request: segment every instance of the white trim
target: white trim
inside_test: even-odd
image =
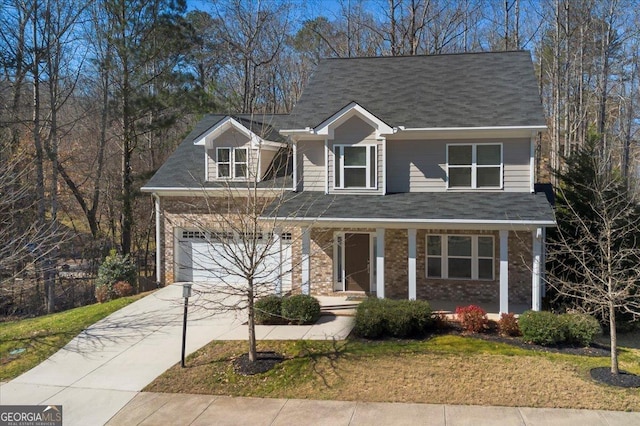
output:
[[[329,193],[329,159],[330,156],[328,144],[328,138],[325,137],[324,142],[325,165],[324,169],[325,179],[325,194]],[[335,179],[335,169],[334,171],[334,181]],[[334,156],[334,164],[335,162],[335,154]]]
[[[302,272],[301,275],[301,290],[302,294],[310,295],[310,228],[305,228],[302,230],[301,265]]]
[[[262,138],[230,116],[227,116],[198,136],[198,139],[195,139],[193,143],[198,146],[206,146],[206,141],[207,137],[215,139],[216,138],[228,130],[234,128],[250,139],[251,144],[254,149],[256,145],[264,145],[276,147],[282,147],[287,145],[283,142],[270,141]]]
[[[372,223],[397,224],[405,224],[405,226],[409,224],[461,224],[476,225],[480,226],[485,225],[521,225],[544,226],[554,226],[557,224],[553,221],[541,221],[535,220],[531,221],[523,220],[478,220],[456,219],[411,219],[367,218],[344,218],[336,217],[328,218],[308,217],[302,218],[280,217],[264,217],[264,219],[279,220],[291,222],[338,222],[361,223],[371,224]],[[495,231],[499,228],[493,228]]]
[[[292,172],[292,180],[293,178],[292,187],[292,191],[297,192],[298,188],[297,175],[297,143],[293,143],[292,146],[293,163]]]
[[[226,181],[230,180],[239,181],[246,181],[250,179],[250,163],[251,165],[250,151],[248,147],[223,147],[215,147],[216,155],[216,174],[215,181]],[[229,150],[229,161],[222,164],[229,164],[229,176],[220,176],[219,172],[220,168],[219,153],[220,150]],[[245,164],[246,170],[246,176],[236,176],[236,164],[241,165]],[[239,163],[236,159],[236,150],[245,150],[245,161]],[[260,173],[260,164],[258,160],[258,176]],[[256,182],[260,182],[259,175]]]
[[[345,276],[345,249],[344,245],[345,237],[345,231],[335,231],[333,237],[333,254],[332,258],[333,266],[333,285],[334,291],[345,291],[346,287]],[[339,271],[340,273],[341,280],[337,280]],[[337,258],[339,253],[339,259]]]
[[[382,146],[382,154],[378,153],[378,155],[382,155],[382,195],[386,195],[387,193],[386,173],[387,151],[387,142],[386,138],[382,138],[381,144]]]
[[[209,181],[212,180],[210,176],[209,175],[209,156],[207,147],[205,145],[205,181]],[[216,164],[216,173],[217,171],[217,162]]]
[[[449,131],[453,132],[457,131],[478,130],[484,131],[485,130],[540,130],[538,131],[546,130],[548,127],[545,125],[536,125],[532,126],[489,126],[467,127],[439,127],[417,128],[409,128],[402,126],[397,127],[397,129],[404,132],[407,131]]]
[[[335,190],[369,190],[374,191],[378,190],[378,153],[377,144],[359,144],[355,145],[349,144],[333,144],[333,177],[332,188]],[[344,147],[349,148],[365,148],[365,166],[344,166]],[[365,187],[344,187],[345,173],[345,168],[361,169],[365,168]],[[340,172],[340,179],[339,186],[336,186],[336,171],[339,166]],[[372,168],[374,172],[375,180],[372,186],[371,182]],[[374,164],[371,164],[371,149],[373,149],[374,157]],[[327,183],[327,190],[329,185],[328,180],[328,166],[326,167],[327,175],[326,179]],[[338,149],[341,152],[337,154]]]
[[[502,142],[484,142],[480,143],[446,143],[446,190],[467,190],[472,189],[489,190],[504,189],[504,147]],[[477,165],[477,150],[478,146],[500,146],[500,163],[491,165]],[[464,146],[470,146],[472,151],[471,165],[455,165],[451,166],[449,163],[449,148],[453,146],[459,147]],[[499,176],[500,182],[498,186],[488,186],[478,187],[477,180],[478,169],[483,168],[495,168],[499,165]],[[450,187],[450,168],[457,169],[471,168],[471,186],[467,187]]]
[[[376,294],[377,298],[385,298],[385,273],[384,269],[385,263],[385,228],[377,228],[376,231],[377,253],[376,262]]]
[[[535,140],[536,134],[532,133],[530,141],[530,191],[531,193],[535,192]]]
[[[417,228],[409,228],[408,231],[408,300],[416,300],[417,296],[417,288],[416,284],[417,276],[416,266],[417,250],[416,245]]]
[[[532,232],[533,257],[532,274],[532,310],[537,311],[541,310],[541,301],[542,297],[541,293],[541,275],[542,267],[541,263],[542,251],[542,228],[538,228]]]
[[[314,132],[319,135],[327,135],[329,139],[334,139],[334,129],[339,126],[352,117],[356,116],[360,117],[369,124],[376,129],[376,138],[379,138],[383,134],[393,134],[393,128],[385,123],[370,112],[355,102],[352,102],[325,120],[313,129]]]
[[[161,284],[162,268],[162,250],[164,245],[161,242],[161,209],[160,198],[156,193],[152,194],[154,199],[155,217],[155,234],[156,242],[155,240],[156,248],[156,283]]]
[[[508,242],[509,230],[499,230],[500,258],[500,263],[499,276],[500,286],[499,284],[500,292],[499,301],[500,309],[500,313],[509,313],[509,273],[508,269],[509,265],[508,258]]]

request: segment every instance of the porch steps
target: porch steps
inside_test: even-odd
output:
[[[356,309],[359,303],[344,303],[332,305],[321,305],[321,315],[351,316],[355,316]]]

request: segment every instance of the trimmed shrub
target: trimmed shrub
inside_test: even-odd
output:
[[[410,337],[422,334],[434,324],[431,307],[428,302],[424,301],[396,300],[371,298],[361,302],[357,309],[354,329],[354,333],[361,337],[373,339],[388,336],[403,338]]]
[[[386,333],[385,316],[384,312],[385,308],[384,299],[370,298],[358,304],[356,312],[355,323],[353,331],[358,336],[371,339],[381,338]]]
[[[320,305],[317,299],[311,296],[302,294],[298,294],[282,299],[282,306],[281,311],[284,318],[292,323],[301,325],[304,324],[313,324],[320,318]]]
[[[525,341],[531,342],[536,344],[545,345],[554,345],[566,341],[566,329],[565,322],[559,316],[547,311],[525,311],[519,318],[519,324],[520,330]]]
[[[563,320],[566,331],[566,339],[568,343],[583,346],[587,346],[593,342],[595,337],[602,332],[600,325],[596,318],[586,314],[580,313],[568,313],[561,315],[561,319]]]
[[[281,324],[284,322],[282,316],[282,297],[275,295],[270,295],[255,301],[254,306],[255,323],[266,325]]]
[[[463,307],[457,307],[455,313],[462,326],[465,331],[473,333],[478,333],[486,331],[488,327],[488,318],[485,310],[475,305],[471,305]]]
[[[502,313],[498,322],[498,330],[500,335],[507,336],[517,336],[521,335],[517,319],[513,313]]]
[[[115,296],[119,298],[120,297],[125,297],[130,295],[133,294],[133,288],[130,283],[129,283],[125,281],[119,281],[114,284],[113,288]]]

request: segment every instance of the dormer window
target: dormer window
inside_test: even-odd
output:
[[[334,145],[335,162],[335,166],[334,170],[335,174],[335,188],[352,188],[375,189],[377,184],[376,175],[377,171],[376,168],[377,158],[375,145],[360,145],[356,146],[346,145]]]
[[[222,179],[227,178],[246,178],[248,169],[248,152],[247,148],[218,147],[216,151],[217,177]]]

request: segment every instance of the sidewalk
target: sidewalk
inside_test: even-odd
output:
[[[236,398],[221,396],[177,394],[140,393],[106,424],[113,426],[126,425],[170,425],[174,426],[189,425],[245,425],[250,424],[255,426],[322,425],[332,426],[381,425],[399,426],[404,425],[423,425],[444,426],[471,425],[476,426],[491,425],[558,426],[562,425],[599,426],[635,426],[640,424],[640,413],[559,409],[476,406],[388,403],[255,398]]]

